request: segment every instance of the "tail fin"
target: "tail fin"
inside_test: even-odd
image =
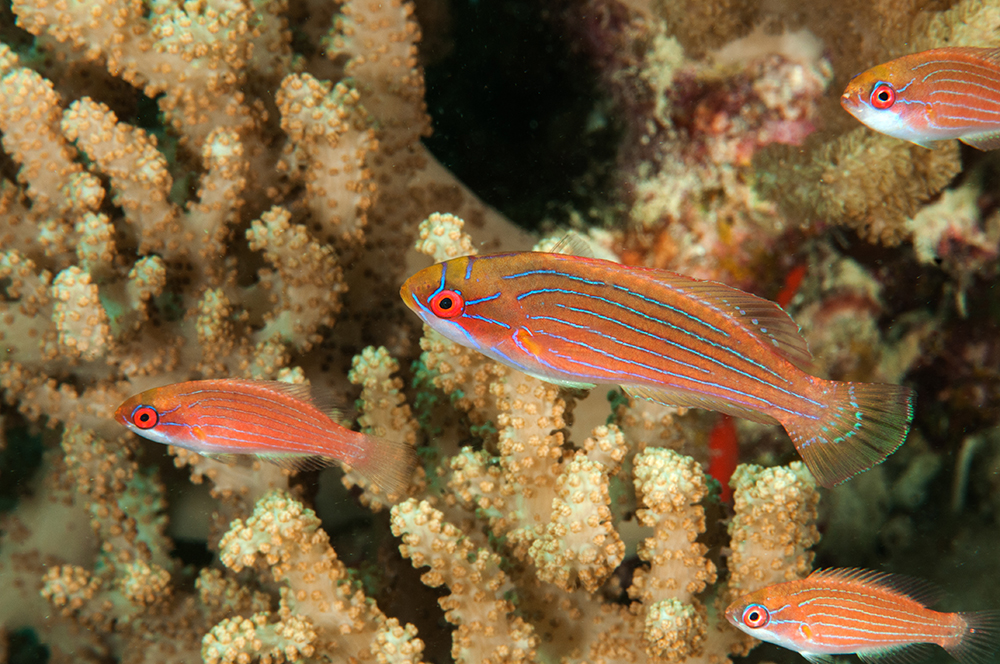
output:
[[[879,464],[904,442],[913,414],[914,392],[907,387],[895,385],[826,381],[827,393],[820,419],[809,419],[804,416],[782,422],[803,459],[820,484],[829,488]]]
[[[1000,611],[982,611],[984,612],[959,613],[960,617],[965,620],[965,632],[960,636],[956,638],[953,644],[944,645],[945,649],[961,664],[988,664],[996,661],[996,654],[1000,646]]]
[[[364,458],[348,460],[349,464],[368,481],[379,488],[385,496],[405,497],[417,460],[416,453],[413,447],[404,442],[365,435],[367,439],[361,447],[367,451]]]

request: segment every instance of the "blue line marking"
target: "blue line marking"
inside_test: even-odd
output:
[[[641,346],[630,344],[610,335],[605,334],[585,325],[575,324],[558,318],[546,316],[529,316],[529,320],[548,320],[577,329],[586,331],[629,348],[647,353],[659,358],[708,374],[713,372],[698,366],[684,362],[670,356],[658,353]],[[637,329],[630,328],[639,333],[644,334],[659,341],[660,338]],[[689,349],[673,342],[667,342],[683,350]],[[555,305],[560,307],[576,311],[576,309],[559,305]],[[540,331],[541,335],[547,332]]]
[[[509,330],[511,326],[505,323],[479,315],[464,314],[464,318],[474,319],[493,324]]]
[[[486,302],[492,301],[500,297],[501,293],[499,290],[498,292],[491,296],[479,298],[480,299],[466,301],[465,306],[467,307],[478,304]]]
[[[762,403],[771,408],[794,415],[816,420],[818,417],[779,406],[759,396],[743,392],[734,388],[714,382],[699,380],[683,374],[663,370],[643,363],[623,359],[588,344],[550,333],[538,331],[539,334],[561,340],[568,344],[582,347],[603,356],[612,358],[624,363],[650,370],[656,373],[725,392],[735,394]],[[703,392],[707,396],[728,400],[736,404],[759,410],[754,404],[709,392]],[[584,366],[591,366],[570,356],[561,355],[566,361]],[[674,385],[679,389],[699,394],[699,392],[688,387]],[[636,374],[623,373],[648,381],[649,377]],[[646,384],[655,390],[658,386]],[[606,371],[604,367],[591,367],[599,369]]]
[[[625,323],[585,309],[580,309],[563,305],[555,306],[586,315],[593,315],[605,321],[621,325],[633,331],[692,354],[719,366],[725,370],[734,372],[793,398],[801,399],[815,406],[822,407],[821,403],[781,387],[717,359],[709,355],[705,355],[683,345],[633,327]],[[619,343],[627,347],[643,351],[661,358],[708,373],[712,373],[695,365],[690,365],[670,356],[656,353],[644,347],[628,344],[613,336],[606,335],[588,326],[575,324],[553,317],[528,316],[532,319],[543,319],[567,325],[574,328],[589,331],[602,337]],[[762,370],[787,384],[789,381],[769,368],[739,354],[727,347],[717,345],[707,340],[701,339],[709,344],[734,355],[738,358]]]
[[[726,337],[730,336],[727,332],[714,326],[687,312],[657,300],[633,291],[623,286],[612,283],[587,279],[555,270],[539,269],[541,270],[532,270],[517,274],[503,276],[502,279],[512,279],[540,274],[556,276],[566,278],[579,283],[596,286],[606,286],[635,297],[655,306],[661,307],[687,318]],[[518,301],[530,295],[547,292],[579,293],[575,291],[571,291],[563,289],[540,289],[533,291],[528,291],[517,296]],[[667,288],[689,297],[694,297],[664,282],[656,282]]]
[[[665,326],[672,330],[693,338],[716,349],[733,356],[738,360],[744,361],[771,375],[778,380],[788,384],[789,380],[771,369],[755,361],[740,354],[727,345],[714,342],[690,330],[655,317],[623,304],[607,298],[580,292],[560,289],[549,289],[565,294],[576,295],[597,300],[634,314],[656,324]],[[638,331],[634,328],[620,321],[605,317],[590,310],[571,307],[563,304],[556,304],[555,306],[580,313],[590,314],[602,319],[620,324],[631,329]],[[668,344],[675,344],[666,339],[649,335]],[[681,345],[678,346],[697,355],[700,354]]]
[[[416,303],[423,313],[421,317],[433,328],[440,330],[441,327],[449,326],[461,332],[467,341],[467,345],[473,349],[481,351],[481,344],[473,337],[460,325],[455,321],[440,318],[434,315],[432,311],[416,298],[414,298],[414,302]],[[443,336],[448,337],[444,332],[440,332]]]
[[[446,264],[442,262],[441,266],[442,270],[441,275],[441,279],[439,287],[427,298],[428,303],[439,293],[445,289],[446,273]]]

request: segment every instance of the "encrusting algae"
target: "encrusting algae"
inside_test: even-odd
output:
[[[723,617],[739,596],[811,574],[817,545],[826,564],[907,567],[939,554],[941,574],[963,565],[984,604],[997,586],[995,568],[970,553],[997,547],[993,518],[1000,501],[994,478],[1000,356],[991,316],[998,240],[991,155],[968,157],[953,140],[932,151],[861,127],[839,107],[839,95],[855,73],[908,53],[954,44],[995,49],[1000,10],[995,3],[822,3],[796,8],[725,0],[692,10],[637,0],[550,4],[545,19],[591,60],[605,98],[593,109],[592,124],[622,128],[615,160],[601,165],[618,187],[566,216],[599,257],[718,281],[768,300],[781,299],[816,356],[817,372],[832,379],[912,385],[921,394],[909,439],[887,462],[824,494],[774,425],[733,419],[737,449],[714,448],[715,414],[547,383],[420,326],[397,296],[404,279],[436,261],[530,250],[537,240],[478,199],[420,143],[430,133],[417,16],[440,42],[449,30],[427,3],[347,1],[338,7],[288,3],[16,2],[0,48],[0,140],[8,160],[0,186],[0,470],[7,487],[0,530],[0,662],[21,658],[36,638],[50,661],[359,662],[726,662],[756,645]],[[190,449],[143,444],[112,418],[116,407],[131,396],[178,382],[274,380],[351,404],[336,423],[417,454],[417,466],[400,494],[357,469],[302,473],[251,458],[215,460]],[[734,464],[731,505],[705,470],[718,453]],[[926,501],[946,493],[960,497],[946,528],[930,520]],[[962,469],[951,478],[948,452],[963,439]]]

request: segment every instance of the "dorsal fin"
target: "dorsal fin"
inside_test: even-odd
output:
[[[747,332],[773,349],[775,353],[807,373],[814,373],[813,361],[806,342],[799,331],[799,327],[783,309],[775,303],[719,282],[700,280],[669,271],[650,268],[637,268],[645,273],[648,277],[664,284],[728,315]]]
[[[973,60],[978,60],[1000,65],[1000,48],[986,48],[957,46],[955,47],[944,47],[936,50],[939,55],[949,54],[953,56],[964,57]]]
[[[567,230],[552,246],[546,246],[551,242],[553,238],[546,238],[540,241],[535,247],[535,251],[575,256],[587,258],[595,258],[594,251],[578,232],[574,230]]]
[[[908,576],[858,568],[840,568],[838,569],[823,569],[815,570],[808,578],[814,580],[820,579],[841,582],[859,583],[903,595],[926,606],[933,604],[940,600],[944,594],[942,590],[930,582]]]
[[[345,402],[334,395],[329,389],[319,386],[301,383],[289,383],[281,381],[262,381],[253,382],[309,404],[328,415],[339,423],[345,422],[352,418],[352,410]]]

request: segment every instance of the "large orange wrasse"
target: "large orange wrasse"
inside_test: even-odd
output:
[[[937,644],[964,664],[985,664],[993,661],[1000,639],[1000,613],[993,611],[970,613],[943,613],[926,608],[938,593],[930,586],[915,579],[866,570],[841,569],[816,571],[806,579],[775,584],[741,597],[727,608],[726,617],[731,624],[754,637],[798,652],[811,662],[833,662],[832,655],[855,653],[863,660],[901,663],[913,661]]]
[[[545,381],[577,388],[611,383],[621,385],[628,394],[666,404],[711,409],[755,421],[782,424],[819,482],[829,487],[877,464],[903,443],[912,417],[912,391],[906,387],[824,380],[806,373],[812,359],[794,321],[776,304],[720,283],[697,280],[663,270],[627,267],[608,261],[557,254],[529,252],[457,258],[422,270],[403,283],[400,296],[427,324],[448,338]]]
[[[183,382],[152,389],[130,397],[118,407],[114,416],[117,421],[139,435],[156,442],[185,448],[209,457],[227,458],[237,454],[249,454],[290,469],[307,470],[343,462],[358,471],[387,494],[402,496],[408,485],[415,462],[415,451],[408,445],[352,431],[331,419],[332,406],[306,386],[279,382],[232,379]]]
[[[854,77],[840,98],[843,107],[865,125],[879,132],[927,147],[935,140],[956,139],[982,150],[1000,149],[1000,49],[953,47],[930,50],[905,56],[874,67]]]

